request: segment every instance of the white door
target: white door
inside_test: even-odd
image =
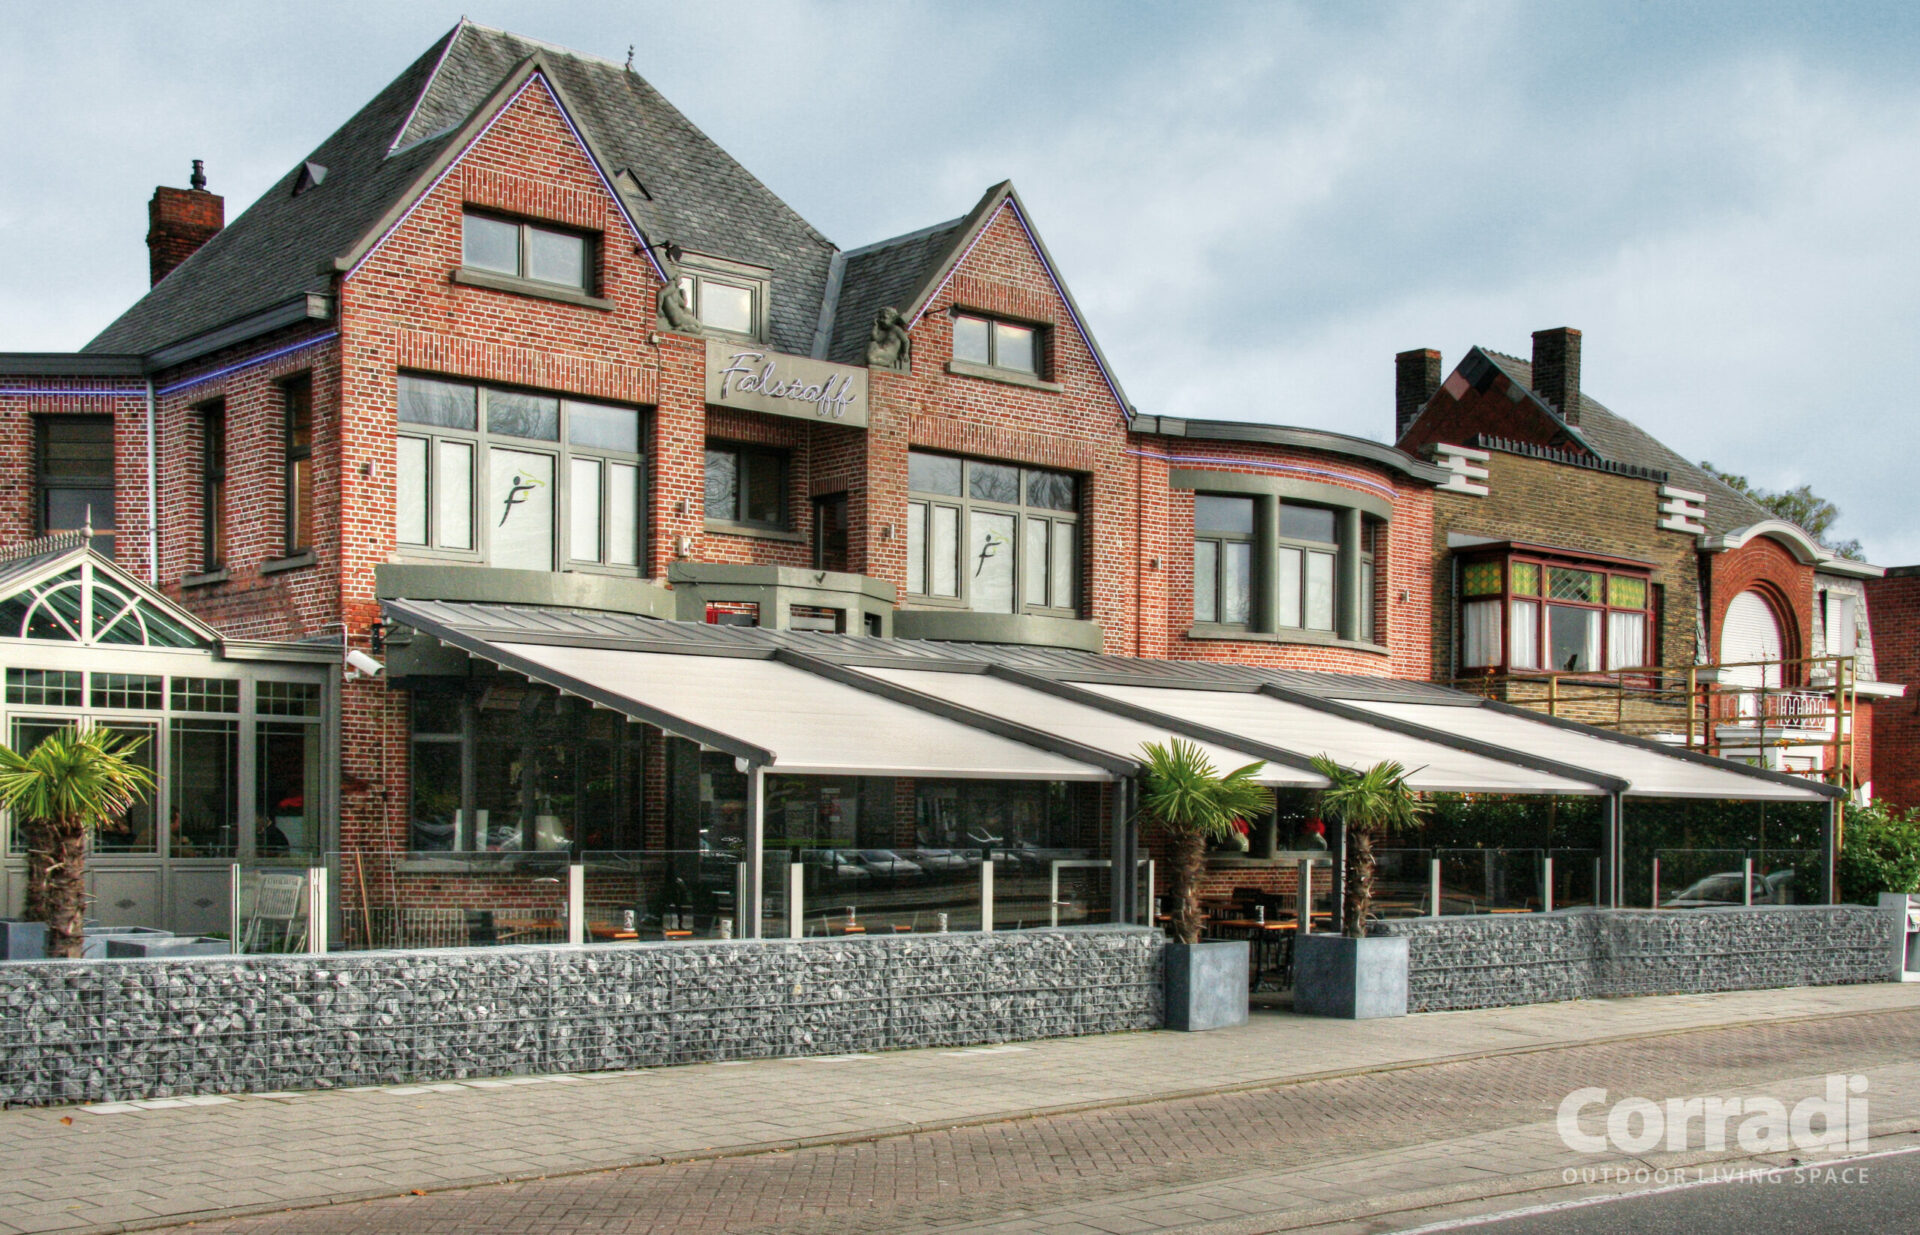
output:
[[[1750,590],[1737,595],[1729,607],[1723,627],[1720,659],[1722,663],[1742,666],[1727,670],[1724,679],[1728,685],[1747,691],[1778,690],[1782,683],[1780,662],[1784,654],[1784,639],[1778,619],[1772,607],[1760,593]],[[1742,693],[1739,698],[1740,716],[1749,717],[1758,715],[1759,699],[1758,694]],[[1764,666],[1748,663],[1758,661],[1773,662]]]

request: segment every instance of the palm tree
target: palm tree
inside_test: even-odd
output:
[[[1168,834],[1170,853],[1168,896],[1173,906],[1172,929],[1175,940],[1188,945],[1198,941],[1200,930],[1197,891],[1204,869],[1206,840],[1225,838],[1238,829],[1235,825],[1273,810],[1273,793],[1252,781],[1265,765],[1259,761],[1221,775],[1195,744],[1178,738],[1165,743],[1148,743],[1142,747],[1144,767],[1139,815],[1158,824]]]
[[[1371,909],[1375,873],[1374,840],[1420,826],[1431,805],[1405,784],[1409,774],[1399,762],[1382,761],[1363,771],[1354,771],[1321,754],[1313,759],[1314,768],[1329,779],[1329,787],[1321,791],[1321,812],[1343,823],[1349,840],[1346,862],[1344,933],[1351,938],[1365,938]]]
[[[67,728],[48,735],[25,756],[0,744],[0,807],[12,811],[27,852],[27,917],[47,923],[49,957],[78,957],[81,950],[85,904],[84,866],[89,836],[99,824],[131,808],[154,787],[152,774],[130,758],[144,738],[117,735],[106,728]]]

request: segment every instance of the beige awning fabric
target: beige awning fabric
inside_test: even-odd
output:
[[[1527,768],[1333,715],[1261,693],[1086,683],[1086,690],[1308,757],[1324,754],[1346,767],[1364,768],[1383,760],[1395,760],[1409,770],[1409,786],[1424,791],[1530,794],[1601,795],[1606,791],[1597,785]]]
[[[1019,742],[768,659],[499,642],[500,663],[607,704],[609,695],[630,700],[651,716],[684,722],[685,729],[657,721],[675,732],[704,731],[745,742],[768,753],[767,770],[774,773],[1075,781],[1112,780],[1109,770]]]
[[[1441,706],[1394,702],[1354,701],[1352,706],[1389,717],[1433,727],[1622,778],[1630,783],[1625,796],[1823,802],[1830,796],[1812,787],[1710,764],[1616,740],[1599,733],[1570,729],[1539,719],[1482,706]]]
[[[860,672],[940,698],[1052,732],[1123,757],[1140,758],[1143,745],[1181,738],[1193,742],[1221,773],[1252,763],[1265,762],[1256,782],[1270,787],[1317,788],[1328,783],[1319,773],[1266,760],[1257,754],[1192,738],[1174,728],[1134,719],[1085,703],[1058,697],[987,673],[953,672],[865,667]]]

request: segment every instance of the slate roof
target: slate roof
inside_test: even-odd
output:
[[[1776,517],[1771,511],[1698,467],[1628,420],[1611,411],[1582,391],[1577,432],[1602,459],[1666,472],[1672,486],[1704,493],[1708,496],[1706,524],[1710,535],[1718,535]],[[1514,381],[1531,390],[1532,366],[1528,361],[1481,348]]]
[[[900,309],[950,249],[967,219],[963,217],[847,252],[825,357],[830,360],[851,364],[864,363],[865,349],[876,313],[888,304]]]
[[[609,175],[628,169],[644,190],[627,198],[651,240],[773,269],[772,345],[799,354],[810,353],[835,247],[640,78],[620,65],[463,21],[224,229],[82,350],[145,353],[302,294],[330,290],[322,265],[350,250],[444,150],[456,131],[522,61],[537,53],[575,114],[574,119],[607,162]],[[308,159],[330,169],[324,183],[295,197],[291,189]]]

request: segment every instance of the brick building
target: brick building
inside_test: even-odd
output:
[[[1866,581],[1866,599],[1873,612],[1877,636],[1875,647],[1877,668],[1888,678],[1904,682],[1920,681],[1920,566],[1889,567],[1883,577]],[[1896,807],[1910,810],[1920,805],[1920,697],[1886,701],[1876,708],[1874,740],[1877,759],[1876,794]]]
[[[1882,568],[1841,558],[1583,392],[1580,331],[1563,328],[1535,332],[1531,361],[1474,347],[1443,381],[1440,353],[1426,348],[1397,356],[1396,441],[1401,448],[1439,462],[1453,474],[1435,500],[1432,653],[1436,678],[1478,685],[1521,703],[1694,745],[1796,771],[1830,771],[1841,758],[1863,788],[1872,782],[1873,702],[1900,694],[1875,658],[1867,590]],[[1836,713],[1850,712],[1850,742],[1833,745]],[[1836,675],[1859,706],[1836,703]]]
[[[90,525],[128,587],[207,632],[205,655],[358,662],[319,699],[322,783],[295,795],[259,779],[252,709],[238,723],[227,840],[193,847],[196,861],[258,863],[273,849],[327,854],[336,937],[369,944],[545,937],[566,858],[589,869],[602,926],[626,913],[653,929],[774,929],[744,906],[836,904],[855,890],[912,930],[971,911],[1011,925],[1125,908],[1138,885],[1082,869],[1136,867],[1127,803],[1141,737],[1198,737],[1222,760],[1267,761],[1266,782],[1295,795],[1323,782],[1308,766],[1333,715],[1404,754],[1433,787],[1605,794],[1624,781],[1543,771],[1539,759],[1399,723],[1376,734],[1338,698],[1432,698],[1434,492],[1450,471],[1378,442],[1300,428],[1157,417],[1134,409],[1011,184],[993,185],[962,218],[847,251],[824,238],[626,67],[462,21],[228,225],[198,166],[189,190],[158,189],[151,207],[152,290],[74,356],[0,356],[0,538],[21,541]],[[126,917],[213,918],[226,907],[166,889],[183,856],[170,815],[147,856],[164,878]],[[1232,692],[1261,699],[1258,734],[1170,716],[1167,708]],[[163,797],[187,781],[186,745],[160,730]],[[951,872],[987,892],[943,906],[938,876]],[[1293,875],[1277,867],[1235,877],[1277,890]]]

